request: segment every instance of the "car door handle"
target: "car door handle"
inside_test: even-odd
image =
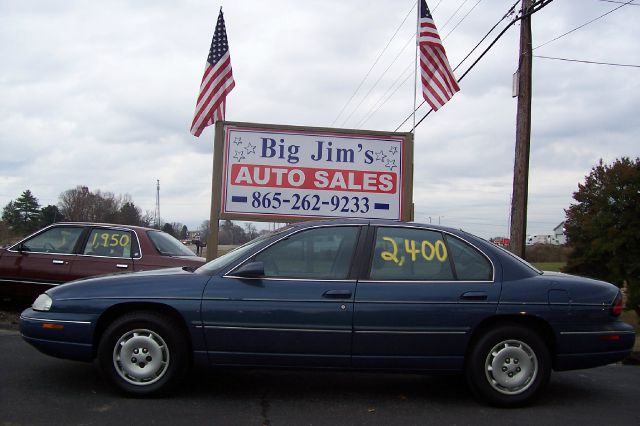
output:
[[[53,259],[52,262],[54,264],[62,265],[66,263],[63,260]]]
[[[128,268],[129,265],[125,264],[116,264],[116,267],[121,269],[125,269]]]
[[[461,295],[459,299],[466,300],[478,300],[476,301],[485,300],[489,299],[487,293],[483,292],[473,291],[469,291],[471,292],[466,292]]]
[[[351,298],[352,294],[353,293],[349,290],[327,290],[323,295],[323,297],[327,298],[338,299],[346,299]]]

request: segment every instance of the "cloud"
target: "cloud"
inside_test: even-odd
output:
[[[203,1],[112,1],[108,5],[81,1],[0,2],[0,49],[4,64],[0,71],[0,208],[28,188],[45,204],[56,204],[59,193],[79,185],[130,196],[141,209],[154,211],[156,180],[161,184],[161,213],[166,222],[183,222],[193,229],[209,217],[213,142],[212,128],[196,140],[188,132],[219,6]],[[401,83],[413,65],[415,17],[412,12],[340,118],[339,113],[415,2],[376,0],[366,2],[277,0],[272,2],[223,2],[236,85],[228,100],[228,120],[299,125],[360,127],[387,131],[395,129],[411,112],[413,101],[412,77]],[[515,24],[461,83],[462,90],[444,108],[428,117],[416,130],[414,198],[417,218],[463,228],[486,237],[508,234],[515,136],[515,99],[511,98],[511,79],[518,62],[518,28]],[[610,162],[621,156],[638,156],[638,151],[640,92],[636,69],[571,63],[535,58],[529,211],[529,233],[549,233],[562,219],[578,184],[600,158]],[[609,62],[640,63],[638,8],[628,6],[578,31],[535,50],[534,54]],[[476,8],[460,23],[473,4],[467,4],[452,18],[458,4],[443,1],[434,12],[452,65],[456,65],[514,2],[502,1]],[[605,2],[555,2],[534,16],[533,34],[537,46],[617,6]],[[474,60],[479,50],[455,72],[459,77]],[[397,87],[395,94],[380,104]]]

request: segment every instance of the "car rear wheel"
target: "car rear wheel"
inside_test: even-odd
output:
[[[142,396],[150,396],[165,393],[175,386],[185,375],[188,369],[188,343],[184,335],[180,332],[181,327],[169,318],[151,312],[133,312],[117,318],[106,330],[101,338],[98,350],[98,362],[105,377],[120,390],[128,394]]]
[[[539,335],[532,330],[514,325],[495,328],[485,333],[474,345],[470,351],[466,366],[466,377],[470,388],[476,397],[490,404],[503,407],[524,405],[532,401],[547,383],[551,372],[549,349]]]

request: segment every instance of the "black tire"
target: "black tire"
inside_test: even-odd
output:
[[[98,363],[103,374],[108,381],[121,391],[132,396],[156,396],[167,393],[185,377],[189,367],[189,347],[187,339],[182,332],[182,328],[170,318],[151,312],[132,312],[119,317],[108,326],[101,338],[98,349]]]
[[[468,355],[465,373],[468,384],[474,395],[482,401],[495,406],[506,407],[513,407],[525,405],[533,401],[548,382],[551,371],[551,360],[548,347],[537,333],[530,329],[515,325],[505,325],[489,330],[475,342]]]

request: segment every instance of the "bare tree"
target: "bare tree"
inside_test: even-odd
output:
[[[246,237],[248,240],[252,240],[259,236],[259,234],[256,227],[253,223],[249,222],[246,222],[244,226],[245,227],[245,231]]]
[[[103,192],[99,190],[92,192],[85,186],[77,186],[76,188],[68,190],[62,193],[59,198],[59,207],[60,211],[68,221],[95,222],[102,222],[119,223],[133,225],[147,225],[148,223],[146,216],[142,216],[141,211],[133,202],[129,195],[116,195],[111,192]]]

